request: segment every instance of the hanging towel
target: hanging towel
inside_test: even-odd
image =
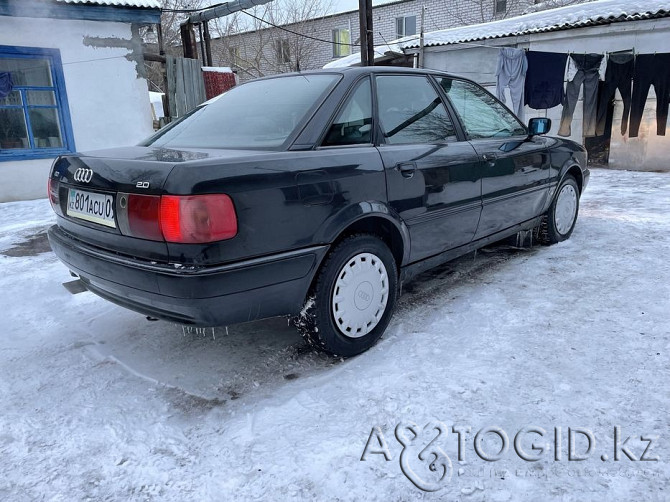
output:
[[[522,122],[524,119],[524,101],[525,79],[528,66],[524,50],[512,48],[504,48],[500,50],[496,74],[497,78],[497,94],[499,99],[504,103],[506,102],[505,93],[505,88],[509,87],[512,100],[512,110]]]
[[[567,56],[565,53],[558,53],[534,51],[528,51],[526,55],[528,64],[528,69],[526,74],[525,91],[525,102],[530,108],[537,109],[546,109],[554,107],[562,103],[563,95],[563,87]]]

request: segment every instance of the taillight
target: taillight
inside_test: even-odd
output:
[[[48,197],[51,204],[52,208],[56,213],[60,214],[61,212],[60,208],[59,193],[59,185],[60,183],[58,179],[51,176],[49,176],[48,183]]]
[[[128,234],[135,237],[153,240],[163,240],[160,225],[160,196],[156,196],[132,194],[128,194],[127,199],[127,210]]]
[[[232,200],[226,194],[212,194],[187,196],[165,195],[161,196],[121,193],[117,194],[117,221],[122,234],[137,238],[178,243],[206,243],[233,238],[237,232],[237,219]]]
[[[237,234],[237,218],[231,198],[224,194],[207,194],[203,195],[181,196],[165,195],[161,197],[160,211],[160,225],[163,237],[167,242],[182,243],[207,243],[232,238]]]

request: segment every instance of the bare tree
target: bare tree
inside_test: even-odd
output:
[[[319,21],[329,12],[332,0],[276,0],[270,3],[250,9],[248,13],[242,12],[220,19],[215,28],[219,38],[213,48],[215,59],[236,69],[243,78],[252,78],[311,67],[321,44],[330,42],[318,41]],[[253,42],[242,45],[235,41],[234,35],[250,31],[254,33]]]

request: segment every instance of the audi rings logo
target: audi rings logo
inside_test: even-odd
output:
[[[74,180],[78,182],[85,183],[89,183],[93,177],[93,173],[92,169],[86,168],[78,168],[74,175]]]

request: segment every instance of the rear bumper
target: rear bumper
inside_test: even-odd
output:
[[[196,268],[182,268],[178,266],[158,264],[119,255],[90,246],[74,238],[55,225],[49,229],[48,236],[53,251],[68,268],[79,276],[90,291],[112,302],[144,314],[181,323],[208,326],[232,324],[281,315],[289,315],[298,313],[303,304],[313,277],[329,246],[318,246],[225,265]]]

